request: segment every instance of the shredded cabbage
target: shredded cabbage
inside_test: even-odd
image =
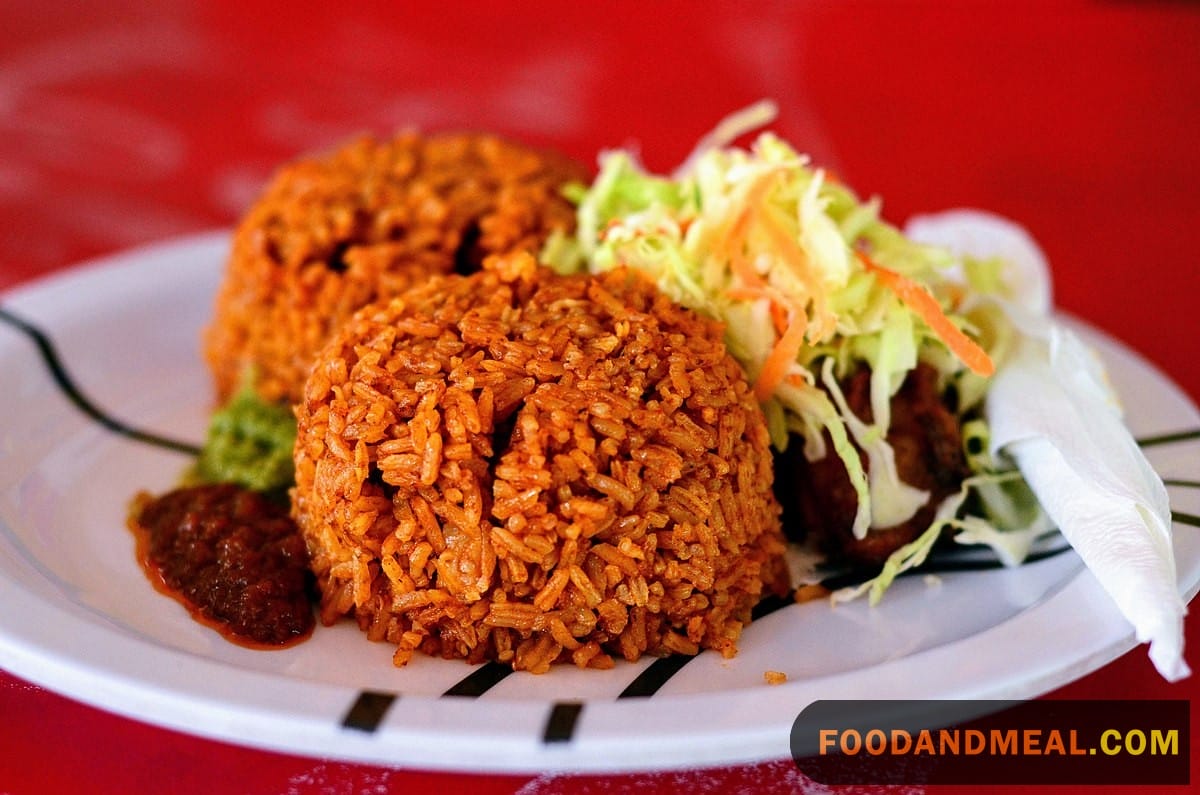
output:
[[[859,499],[854,532],[860,539],[873,527],[889,527],[910,519],[928,500],[929,494],[901,481],[887,436],[891,399],[919,361],[936,367],[944,384],[954,384],[965,397],[964,407],[977,407],[988,380],[971,372],[923,315],[896,293],[894,281],[911,282],[931,291],[937,310],[957,329],[967,330],[985,348],[1003,352],[1003,325],[993,305],[966,306],[963,297],[1005,288],[993,264],[957,258],[944,249],[915,243],[881,218],[878,198],[865,201],[770,131],[758,135],[748,149],[725,145],[774,112],[769,106],[755,106],[725,122],[670,176],[648,173],[629,150],[603,152],[596,180],[579,198],[577,233],[573,240],[555,239],[542,255],[559,272],[633,267],[650,276],[668,296],[723,323],[728,349],[745,370],[763,404],[774,447],[784,449],[794,434],[803,438],[805,455],[814,460],[827,455],[825,432],[846,468]],[[842,399],[838,381],[863,365],[870,369],[871,422],[854,415]],[[877,277],[886,270],[892,283]],[[858,450],[870,461],[864,468]]]

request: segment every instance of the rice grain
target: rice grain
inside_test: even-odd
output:
[[[369,637],[396,643],[395,664],[405,664],[416,651],[475,662],[494,660],[542,673],[557,661],[598,669],[646,655],[695,654],[706,647],[730,656],[755,604],[768,593],[786,591],[787,578],[765,421],[741,370],[724,348],[720,327],[672,303],[644,278],[623,269],[598,276],[556,276],[523,253],[491,258],[477,274],[439,276],[355,314],[320,353],[297,413],[295,516],[304,534],[322,593],[322,621],[352,615]]]

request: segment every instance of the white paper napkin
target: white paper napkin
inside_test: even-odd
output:
[[[1187,610],[1178,592],[1167,491],[1122,421],[1120,410],[1097,357],[1077,336],[1050,319],[1050,279],[1044,258],[1031,238],[1019,226],[993,215],[967,209],[913,219],[905,231],[915,239],[976,257],[1001,256],[1012,265],[1013,303],[1006,307],[1021,335],[1013,353],[1000,365],[989,390],[985,411],[990,427],[993,452],[1003,451],[1013,458],[1045,510],[1136,631],[1137,641],[1150,644],[1149,656],[1160,673],[1172,682],[1191,673],[1183,658],[1183,616]]]

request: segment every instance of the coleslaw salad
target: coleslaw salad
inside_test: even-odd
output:
[[[927,218],[909,235],[883,219],[878,198],[865,200],[775,134],[761,131],[745,149],[730,144],[772,120],[775,108],[763,102],[725,119],[672,175],[650,174],[627,149],[602,152],[596,180],[571,195],[578,205],[577,233],[548,240],[542,259],[561,272],[629,267],[648,275],[671,298],[723,323],[728,350],[741,363],[763,407],[776,450],[799,443],[809,461],[837,454],[858,497],[852,531],[855,538],[909,520],[932,496],[900,479],[888,434],[891,400],[918,362],[934,367],[942,392],[953,392],[971,473],[958,492],[941,501],[927,530],[892,554],[876,577],[834,597],[841,600],[867,593],[877,602],[898,573],[921,564],[947,531],[959,543],[989,545],[1006,564],[1019,565],[1035,538],[1059,527],[1088,563],[1106,558],[1092,551],[1110,544],[1113,531],[1145,552],[1147,575],[1130,587],[1119,569],[1106,576],[1141,640],[1162,641],[1154,660],[1168,679],[1187,674],[1182,661],[1182,602],[1160,586],[1175,576],[1169,541],[1169,511],[1162,486],[1117,420],[1100,455],[1121,457],[1120,471],[1138,474],[1128,499],[1140,505],[1122,525],[1096,534],[1062,511],[1047,513],[1048,494],[1078,462],[1045,467],[1010,449],[1010,443],[1064,424],[1058,413],[1086,410],[1078,401],[1051,407],[1049,417],[1022,410],[1016,396],[989,400],[993,387],[1034,371],[1034,383],[1080,372],[1085,359],[1056,357],[1057,369],[1043,367],[1051,352],[1030,342],[1061,335],[1050,314],[1049,272],[1035,243],[1015,225],[984,213],[971,216],[979,238],[966,246],[938,239],[939,221]],[[871,420],[867,421],[851,412],[840,385],[850,372],[869,369]],[[1115,403],[1100,374],[1087,372],[1091,400]],[[1092,468],[1075,484],[1111,492],[1114,483]],[[999,420],[1006,434],[997,444],[990,426]]]

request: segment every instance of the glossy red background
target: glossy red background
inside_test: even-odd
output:
[[[487,129],[554,146],[590,161],[600,147],[636,144],[649,166],[667,170],[722,116],[763,96],[780,102],[779,131],[862,193],[883,196],[885,215],[898,222],[914,213],[964,205],[991,209],[1027,225],[1055,265],[1057,303],[1125,341],[1167,371],[1195,399],[1199,398],[1196,235],[1200,211],[1200,6],[1186,2],[1032,3],[601,3],[417,4],[333,10],[334,5],[273,7],[253,2],[52,2],[0,5],[0,289],[130,245],[232,224],[277,162],[364,130],[385,133],[397,127]],[[0,672],[0,793],[346,793],[420,790],[489,792],[802,791],[805,783],[788,760],[747,767],[609,778],[567,775],[483,777],[362,766],[246,750],[149,727],[81,706]],[[1140,648],[1050,697],[1198,699],[1198,678],[1173,686],[1160,681]],[[1200,638],[1200,618],[1191,616],[1187,634]]]

